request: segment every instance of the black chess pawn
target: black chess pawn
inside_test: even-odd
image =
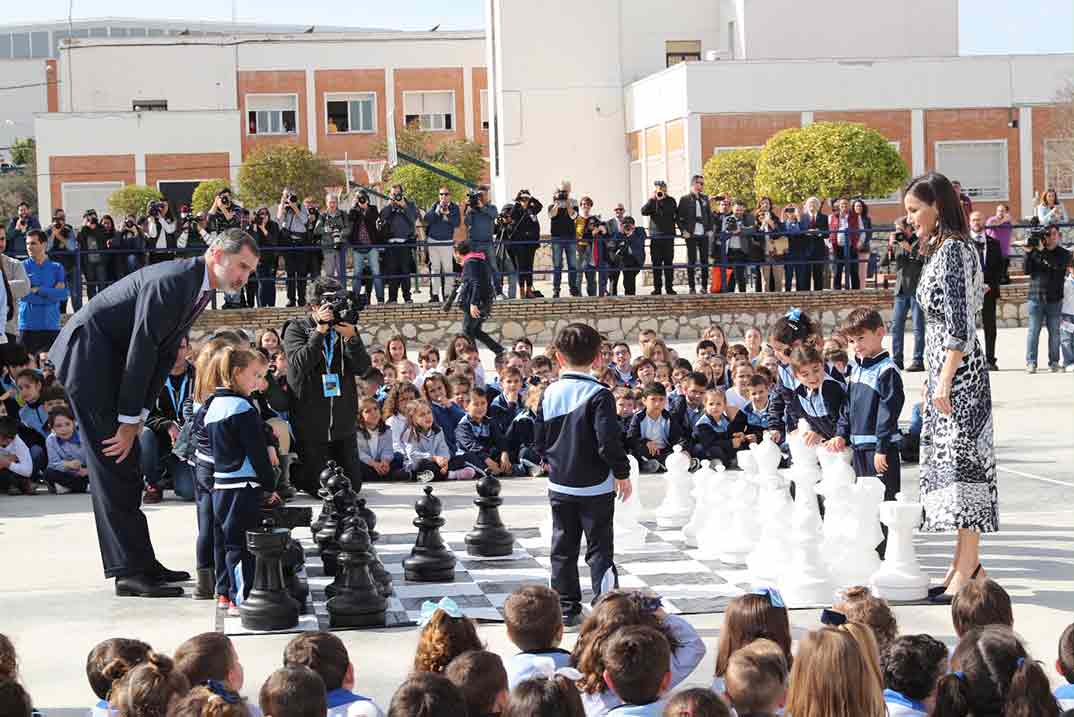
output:
[[[479,497],[474,500],[474,504],[478,506],[478,515],[472,531],[465,536],[468,555],[489,557],[510,555],[513,551],[514,535],[505,528],[498,510],[503,501],[499,496],[501,489],[501,483],[496,477],[487,474],[477,482],[476,489]]]
[[[290,537],[288,529],[275,527],[271,521],[266,521],[262,529],[247,531],[247,547],[255,557],[255,573],[253,585],[248,596],[240,606],[241,623],[245,629],[264,631],[292,629],[298,623],[299,605],[286,589],[283,572],[283,558]]]
[[[319,475],[319,481],[320,487],[318,491],[318,495],[322,500],[322,504],[321,511],[317,519],[311,523],[311,532],[315,535],[320,529],[327,518],[331,510],[331,499],[332,495],[327,486],[330,479],[335,476],[339,469],[335,461],[329,460]]]
[[[439,531],[446,521],[441,517],[442,505],[440,499],[432,495],[433,487],[427,484],[424,489],[425,495],[415,503],[416,517],[412,523],[418,528],[418,534],[410,555],[403,562],[405,580],[417,582],[453,582],[456,562],[455,556],[445,545]]]
[[[358,515],[365,521],[371,542],[375,543],[379,540],[380,536],[379,532],[375,530],[377,519],[375,513],[367,505],[366,499],[359,497],[357,501],[358,511]]]
[[[370,551],[373,559],[370,565],[370,571],[381,595],[388,598],[394,591],[391,576],[380,559],[375,544],[379,540],[380,534],[375,530],[376,520],[376,515],[367,505],[365,499],[360,497],[357,501],[357,513],[366,524],[370,537],[371,547]]]
[[[364,521],[353,512],[345,521],[345,528],[339,538],[340,549],[339,568],[334,596],[329,599],[326,605],[332,627],[356,627],[384,625],[387,602],[380,593],[370,574],[369,567],[372,560],[370,539]]]
[[[319,529],[314,535],[314,539],[319,547],[325,574],[331,576],[336,575],[336,562],[339,552],[337,539],[341,529],[342,520],[346,515],[346,507],[352,493],[348,479],[338,469],[335,474],[326,481],[325,488],[329,496],[329,512]]]
[[[285,586],[288,592],[298,603],[302,614],[306,612],[309,593],[308,583],[303,576],[303,569],[305,562],[305,554],[302,545],[292,537],[290,537],[282,559]]]

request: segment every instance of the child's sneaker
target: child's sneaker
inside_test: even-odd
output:
[[[58,493],[57,486],[55,482],[50,480],[51,481],[46,481],[46,487],[49,494],[55,495]]]
[[[219,595],[217,599],[218,601],[218,608],[227,610],[230,607],[231,603],[230,599],[224,595]]]
[[[662,467],[658,460],[652,459],[645,459],[640,466],[640,472],[645,473],[657,473],[661,472]]]
[[[35,488],[29,478],[20,478],[18,481],[18,486],[19,490],[22,495],[33,495],[35,492]]]
[[[417,482],[425,484],[433,482],[435,478],[435,473],[429,469],[425,471],[421,471],[416,474],[415,478]],[[450,479],[450,472],[449,477]]]
[[[227,610],[227,615],[231,617],[240,617],[241,613],[239,607],[233,602],[229,602]]]
[[[468,466],[461,469],[453,470],[449,471],[447,477],[448,480],[470,480],[474,478],[477,472],[471,467]]]
[[[541,466],[526,459],[521,459],[520,462],[530,477],[537,477],[541,475],[542,471]]]

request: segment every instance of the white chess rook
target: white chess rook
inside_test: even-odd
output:
[[[876,596],[892,601],[914,601],[924,599],[928,594],[929,578],[921,569],[913,542],[913,531],[920,525],[922,507],[920,503],[909,502],[903,494],[898,493],[895,500],[882,503],[879,509],[880,520],[889,528],[885,559],[881,567],[871,578],[871,589]]]
[[[691,460],[688,454],[683,451],[681,446],[676,445],[666,461],[667,471],[664,475],[667,485],[667,491],[664,500],[656,512],[657,524],[659,528],[682,528],[689,520],[693,511],[693,500],[690,495],[692,479],[689,471]]]

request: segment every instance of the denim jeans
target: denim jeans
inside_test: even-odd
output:
[[[553,289],[557,294],[561,289],[562,270],[565,254],[568,270],[568,283],[569,293],[573,296],[580,296],[580,276],[578,270],[577,242],[574,236],[568,237],[553,237],[551,242],[553,271]]]
[[[892,358],[897,364],[902,365],[904,356],[903,348],[906,322],[908,315],[912,313],[913,334],[914,338],[913,363],[922,363],[923,359],[925,332],[925,319],[924,314],[914,295],[895,295],[894,300],[894,313],[891,326],[892,344]]]
[[[373,278],[373,285],[378,304],[384,302],[384,283],[380,269],[380,249],[372,249],[363,251],[352,248],[354,275],[354,293],[359,295],[362,291],[362,271],[367,265]]]
[[[1068,314],[1062,314],[1060,331],[1061,339],[1061,349],[1064,368],[1074,365],[1074,315]],[[1066,322],[1070,329],[1063,329],[1062,322]]]
[[[160,456],[159,440],[154,432],[147,428],[143,428],[139,437],[140,459],[141,469],[148,485],[158,486],[165,472],[172,477],[173,485],[173,491],[182,499],[188,501],[194,500],[194,468],[181,460],[171,452],[164,456]]]
[[[1029,299],[1028,304],[1029,325],[1027,332],[1026,363],[1033,366],[1037,366],[1038,344],[1042,327],[1046,326],[1048,334],[1048,356],[1049,366],[1058,366],[1060,362],[1060,316],[1061,302],[1042,302]]]

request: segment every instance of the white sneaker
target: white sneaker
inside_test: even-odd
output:
[[[468,466],[461,469],[453,470],[449,471],[447,477],[448,480],[470,480],[474,478],[477,472],[471,467]]]
[[[1067,365],[1064,369],[1066,373],[1074,373],[1074,363]]]
[[[1038,371],[1036,365],[1030,364],[1028,364],[1026,370],[1028,374],[1034,374]]]
[[[417,472],[416,477],[417,482],[425,484],[433,482],[435,478],[435,475],[433,471],[426,470],[426,471]]]
[[[541,466],[523,458],[520,462],[527,470],[529,477],[537,477],[542,474],[542,470]]]

